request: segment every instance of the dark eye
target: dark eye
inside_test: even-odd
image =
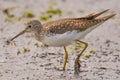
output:
[[[33,26],[29,25],[27,26],[30,28]]]

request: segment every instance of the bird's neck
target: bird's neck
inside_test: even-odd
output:
[[[38,30],[34,32],[34,34],[35,38],[39,41],[41,41],[43,37],[42,31],[40,30]]]

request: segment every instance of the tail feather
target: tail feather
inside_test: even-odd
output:
[[[84,17],[78,18],[72,18],[75,20],[89,20],[94,19],[104,13],[108,11],[110,9],[107,9],[105,10],[95,14],[93,13],[90,14]]]
[[[110,9],[106,9],[108,10],[105,10],[95,14],[94,13],[90,14],[85,17],[82,18],[93,19],[95,18],[108,11]]]
[[[111,18],[117,14],[113,14],[100,18],[97,19],[97,20],[102,22],[107,20]]]
[[[108,11],[109,9],[102,11],[91,16],[88,18],[95,18]]]
[[[98,25],[106,21],[116,15],[117,14],[110,14],[110,15],[102,17],[97,19],[89,20],[86,21],[86,28],[89,27],[91,27],[95,25]]]

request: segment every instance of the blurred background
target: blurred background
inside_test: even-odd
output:
[[[120,80],[120,26],[120,0],[0,0],[0,80],[76,80],[74,79],[83,80]],[[110,11],[103,15],[107,15],[112,13],[116,13],[117,15],[113,18],[107,21],[99,27],[86,36],[84,40],[85,41],[89,43],[89,46],[85,53],[87,55],[82,57],[81,70],[83,71],[76,77],[74,74],[74,61],[77,55],[75,50],[77,46],[70,46],[68,47],[69,53],[69,59],[67,65],[67,71],[65,72],[56,70],[56,66],[58,68],[63,67],[64,53],[63,48],[44,47],[41,43],[35,40],[33,36],[30,35],[32,34],[27,33],[16,39],[11,45],[8,45],[4,42],[17,34],[25,28],[25,23],[31,20],[35,19],[39,20],[43,23],[53,20],[55,20],[65,18],[71,18],[80,17],[93,13],[99,12],[106,9],[110,9]],[[79,45],[78,49],[81,48]]]

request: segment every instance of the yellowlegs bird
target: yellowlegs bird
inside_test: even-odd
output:
[[[25,29],[26,30],[24,30],[10,40],[10,41],[14,40],[14,39],[27,31],[30,31],[34,33],[36,39],[44,44],[49,45],[47,46],[60,47],[64,47],[65,55],[65,59],[63,69],[64,71],[66,68],[66,64],[68,57],[68,53],[66,49],[66,45],[67,46],[71,44],[76,41],[77,41],[84,44],[85,46],[85,47],[77,57],[75,61],[76,62],[78,63],[79,61],[79,59],[82,54],[86,49],[88,46],[89,45],[85,42],[79,40],[83,38],[87,35],[85,34],[87,34],[97,27],[97,26],[114,16],[116,15],[114,14],[110,14],[110,15],[99,18],[95,18],[102,14],[108,11],[109,10],[105,10],[96,14],[90,14],[84,17],[78,18],[66,18],[53,21],[48,22],[44,24],[41,24],[41,22],[37,20],[33,20],[27,23],[27,25]]]

